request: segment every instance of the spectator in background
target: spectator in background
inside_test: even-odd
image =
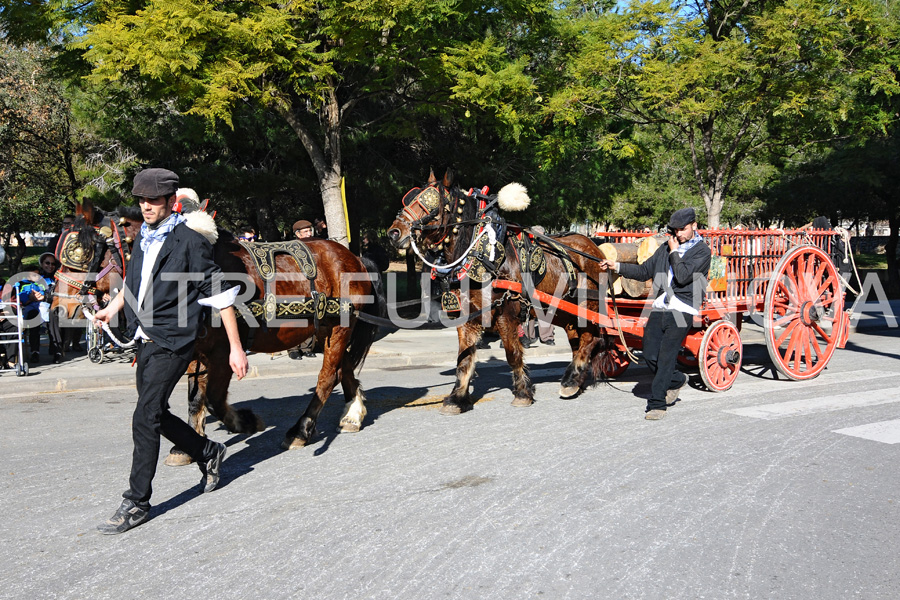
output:
[[[390,259],[386,250],[378,243],[378,239],[373,230],[368,230],[364,232],[360,242],[360,256],[373,262],[382,273],[388,270],[390,263]]]
[[[48,343],[49,341],[48,353],[55,364],[61,362],[62,354],[62,337],[59,312],[50,310],[50,304],[52,300],[52,291],[55,286],[55,274],[61,265],[53,252],[46,252],[39,258],[39,274],[44,280],[47,285],[48,293],[40,308],[42,317],[47,322]]]
[[[314,231],[314,235],[319,238],[324,239],[328,239],[329,237],[326,221],[323,218],[317,217],[313,221]]]
[[[299,220],[294,223],[292,228],[293,234],[296,239],[304,239],[313,237],[313,224],[306,220]]]
[[[28,337],[31,364],[37,364],[40,360],[40,347],[41,327],[44,322],[49,320],[49,306],[54,280],[53,276],[58,266],[55,256],[49,252],[45,252],[39,258],[39,271],[31,275],[29,279],[17,283],[16,287],[23,318],[27,321]],[[51,337],[49,343],[49,353],[58,362],[59,349],[57,345],[57,340]]]
[[[257,237],[256,230],[251,226],[247,225],[240,228],[237,236],[239,240],[249,242],[257,242]]]
[[[305,357],[310,358],[315,357],[315,336],[312,336],[303,342],[298,346],[289,350],[288,354],[291,359],[299,360]],[[294,237],[299,240],[310,240],[313,236],[313,224],[306,220],[297,220],[292,227]]]

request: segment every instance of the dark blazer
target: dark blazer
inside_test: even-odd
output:
[[[185,223],[181,223],[168,235],[158,255],[142,307],[136,307],[144,254],[140,246],[140,237],[134,242],[132,258],[127,267],[125,313],[128,324],[140,325],[147,336],[155,343],[183,356],[190,356],[199,328],[203,308],[197,300],[217,294],[231,286],[225,283],[220,269],[213,261],[213,247],[201,234],[190,229]]]
[[[675,296],[681,301],[699,311],[708,284],[707,279],[711,261],[711,250],[704,240],[687,251],[683,257],[677,252],[670,252],[668,244],[661,245],[651,257],[642,264],[619,263],[619,273],[626,278],[644,281],[653,278],[653,290],[650,295],[656,299],[665,289],[668,277],[668,269],[671,264],[673,271],[672,289]]]

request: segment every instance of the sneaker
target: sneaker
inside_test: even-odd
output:
[[[38,352],[32,352],[29,363],[34,364],[39,364],[40,360],[40,356]]]
[[[686,376],[684,382],[676,388],[669,389],[666,394],[666,403],[670,406],[674,404],[678,399],[679,393],[682,388],[687,384],[687,379]]]
[[[302,359],[303,355],[297,350],[291,350],[288,354],[289,358],[294,360],[298,360]]]
[[[666,411],[662,409],[655,409],[645,412],[645,420],[660,420],[664,418],[666,414]]]
[[[554,339],[550,339],[546,341],[541,342],[545,345],[551,346],[555,346],[555,341]]]
[[[100,533],[106,535],[119,534],[129,530],[141,524],[148,519],[150,507],[143,509],[138,506],[131,500],[125,499],[111,518],[98,526],[97,528]]]
[[[203,493],[208,493],[214,490],[218,485],[220,478],[220,468],[225,456],[227,448],[223,443],[216,443],[215,455],[204,464],[201,464],[201,470],[204,474],[200,484],[203,485]]]
[[[302,357],[307,358],[315,358],[316,355],[314,351],[305,351],[303,352],[302,353]]]
[[[54,364],[58,364],[62,362],[62,357],[61,353],[58,352],[53,354],[53,362]]]

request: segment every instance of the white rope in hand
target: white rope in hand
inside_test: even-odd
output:
[[[136,339],[133,339],[128,342],[123,342],[112,332],[107,323],[100,322],[101,328],[117,346],[124,349],[133,347],[136,343]],[[92,324],[96,325],[98,322],[94,316],[86,306],[82,306],[82,310],[84,315]]]

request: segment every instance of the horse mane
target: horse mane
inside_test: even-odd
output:
[[[73,225],[72,231],[77,233],[77,242],[80,247],[89,249],[93,248],[94,242],[95,230],[92,224],[88,223],[82,215],[77,216]]]
[[[456,218],[460,217],[463,221],[471,221],[477,218],[478,201],[474,198],[466,197],[465,204],[451,202],[451,210],[462,207],[462,213],[455,212],[447,215],[445,205],[441,203],[441,213],[440,218],[441,222],[446,222],[451,231],[449,235],[453,235],[452,230],[456,222]],[[447,256],[448,262],[452,262],[459,258],[462,253],[466,251],[471,243],[476,227],[475,225],[467,224],[459,227],[452,256]],[[455,183],[448,192],[441,187],[442,194],[446,191],[451,197],[458,198],[463,196],[458,187]]]

